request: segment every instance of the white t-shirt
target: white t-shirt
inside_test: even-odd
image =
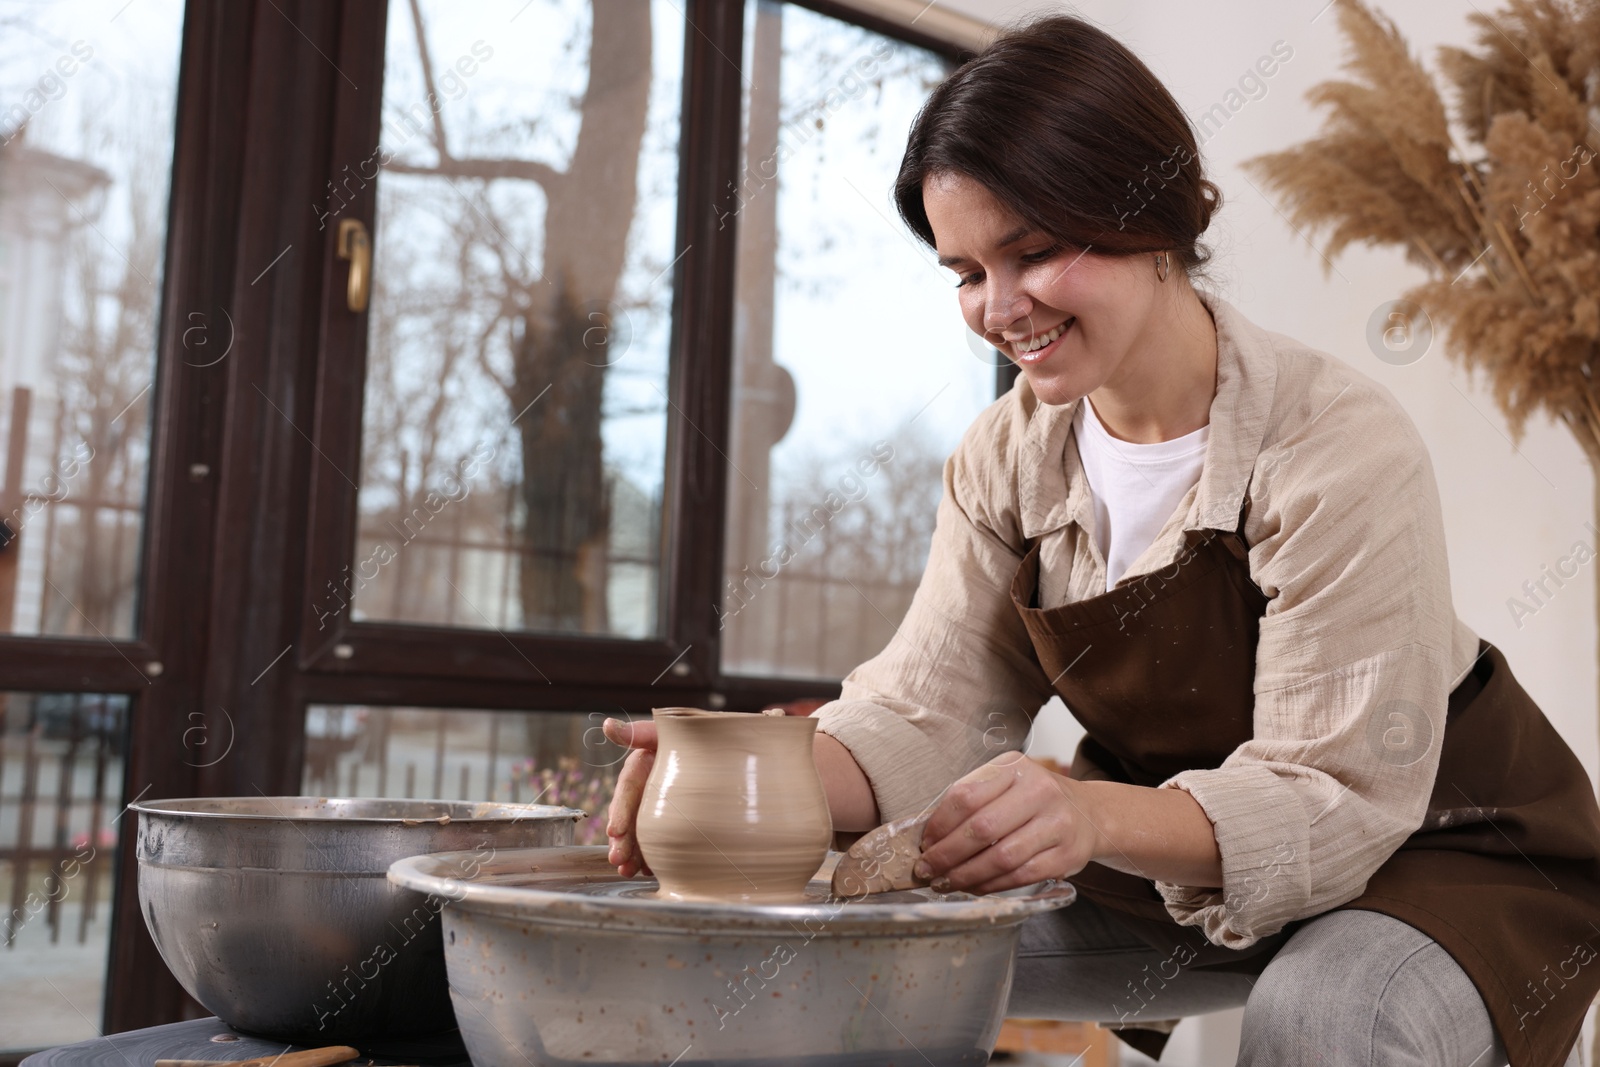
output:
[[[1094,539],[1106,566],[1106,588],[1108,592],[1153,541],[1189,489],[1197,483],[1204,461],[1209,425],[1174,440],[1144,444],[1131,443],[1112,437],[1097,417],[1087,396],[1075,412],[1074,427],[1078,450],[1095,507]]]

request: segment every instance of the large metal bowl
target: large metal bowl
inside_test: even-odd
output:
[[[449,979],[461,1034],[475,1067],[567,1067],[571,1065],[827,1065],[831,1067],[949,1067],[986,1064],[1002,1022],[1021,925],[1028,916],[1071,903],[1076,892],[1066,883],[983,897],[918,890],[847,901],[830,897],[827,864],[807,889],[808,903],[789,905],[683,903],[656,898],[654,880],[620,881],[601,846],[504,851],[467,876],[469,854],[447,854],[402,859],[389,872],[395,882],[448,901],[443,913]]]
[[[162,957],[186,990],[203,1006],[240,1031],[323,1045],[378,1035],[411,1036],[453,1029],[438,915],[442,902],[388,882],[388,866],[402,857],[457,849],[463,874],[508,848],[570,844],[579,811],[561,807],[440,801],[265,796],[148,801],[131,805],[139,814],[137,837],[138,885],[142,913]]]

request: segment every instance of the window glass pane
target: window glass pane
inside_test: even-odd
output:
[[[4,917],[0,924],[0,1050],[35,1049],[97,1037],[103,997],[116,858],[117,823],[123,788],[123,751],[130,699],[124,695],[37,693],[0,693],[0,891]]]
[[[890,194],[912,117],[948,68],[941,57],[796,6],[756,0],[747,6],[745,157],[740,187],[729,192],[725,213],[738,217],[736,378],[722,618],[723,665],[730,672],[838,678],[886,645],[909,603],[925,560],[941,485],[942,463],[972,419],[994,397],[994,360],[981,345],[970,348],[949,280],[898,220]]]
[[[591,817],[578,825],[574,840],[580,844],[605,843],[604,814],[626,751],[604,739],[601,729],[607,712],[539,712],[531,713],[325,705],[311,705],[306,714],[306,751],[302,782],[304,794],[397,798],[414,798],[559,804],[586,810]],[[611,717],[630,718],[619,709]]]
[[[390,3],[380,149],[329,189],[327,225],[343,212],[342,183],[352,189],[379,170],[356,566],[350,579],[357,618],[639,637],[657,634],[668,347],[684,17],[670,0],[592,6],[583,0],[495,6],[424,0],[417,20],[409,3]],[[326,609],[342,608],[340,583],[330,583]]]
[[[182,4],[176,0],[150,0],[125,11],[126,1],[55,3],[0,0],[0,456],[0,633],[133,637],[149,443],[148,422],[165,233]],[[196,309],[188,336],[196,364],[225,349],[229,327],[206,309]]]

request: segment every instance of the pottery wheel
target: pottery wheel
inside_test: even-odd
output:
[[[620,879],[602,846],[504,850],[485,860],[449,853],[403,859],[390,868],[391,882],[450,901],[441,913],[457,1014],[469,1047],[485,1067],[575,1067],[579,1064],[742,1067],[964,1067],[985,1063],[999,1026],[1021,924],[1029,918],[1072,903],[1072,886],[1047,884],[987,896],[936,892],[931,886],[854,898],[832,894],[832,869],[824,863],[799,899],[784,904],[660,899],[655,879]]]
[[[794,902],[792,906],[820,906],[843,903],[848,907],[869,903],[875,905],[914,904],[978,901],[980,897],[958,891],[940,893],[925,887],[902,891],[892,891],[859,898],[840,898],[833,895],[828,880],[818,877],[808,885],[803,898]],[[543,884],[540,888],[593,897],[659,902],[668,905],[681,903],[659,897],[659,884],[655,879],[635,879],[626,880],[581,881],[570,884]],[[771,907],[784,905],[739,905],[743,907]],[[712,906],[714,902],[698,902]]]
[[[659,895],[659,882],[650,878],[622,879],[608,862],[604,846],[567,846],[504,852],[473,870],[468,878],[452,877],[450,857],[419,857],[396,864],[396,870],[415,868],[398,879],[412,889],[446,898],[462,908],[510,914],[524,912],[567,926],[626,927],[672,934],[701,934],[713,931],[781,931],[798,922],[820,923],[825,937],[898,936],[914,928],[925,934],[989,927],[1070,902],[1074,893],[1070,885],[1050,883],[980,897],[960,891],[940,892],[926,886],[869,895],[840,897],[834,894],[830,879],[841,854],[832,852],[808,884],[801,899],[785,903],[753,903],[665,899]],[[1030,895],[1045,891],[1056,900],[1051,904],[1030,903]]]

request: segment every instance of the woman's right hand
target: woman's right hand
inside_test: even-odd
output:
[[[602,724],[606,739],[630,749],[620,773],[609,809],[606,831],[610,844],[608,860],[625,879],[640,873],[650,874],[639,848],[636,834],[637,816],[644,789],[654,763],[657,745],[657,728],[651,721],[627,722],[617,719],[608,719]]]

